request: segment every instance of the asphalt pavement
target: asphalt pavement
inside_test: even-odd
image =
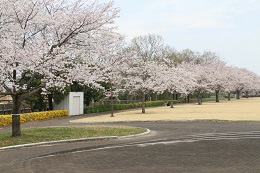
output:
[[[63,117],[47,120],[30,122],[22,124],[22,129],[27,128],[53,126],[77,126],[104,125],[117,126],[117,125],[141,127],[149,129],[151,133],[141,136],[121,138],[106,138],[88,141],[80,141],[57,143],[49,143],[42,145],[18,148],[0,150],[0,167],[1,173],[26,173],[30,172],[49,173],[74,173],[119,173],[123,172],[128,173],[136,172],[155,173],[161,172],[170,173],[174,172],[215,173],[221,172],[236,173],[245,173],[243,172],[256,173],[260,172],[260,122],[253,119],[249,121],[245,121],[245,117],[254,117],[258,118],[259,114],[256,110],[257,104],[254,104],[252,109],[246,109],[245,103],[243,109],[238,109],[240,113],[229,110],[226,115],[232,115],[240,120],[233,120],[225,116],[226,119],[215,119],[212,113],[208,118],[204,118],[200,115],[201,111],[208,115],[207,111],[201,109],[205,107],[210,108],[213,103],[209,103],[193,110],[194,105],[187,105],[191,110],[185,109],[187,114],[203,118],[195,119],[175,119],[180,114],[173,114],[177,112],[186,105],[174,108],[168,115],[155,113],[156,109],[150,108],[145,116],[145,120],[139,119],[142,114],[131,112],[127,113],[139,118],[132,120],[126,119],[118,121],[116,118],[110,118],[108,123],[103,117],[109,118],[109,113],[84,115],[71,117]],[[223,113],[223,107],[219,104],[213,108],[219,113]],[[11,131],[11,126],[0,128],[0,133]],[[121,120],[124,115],[125,111],[122,111],[121,117],[119,111],[115,115]],[[102,119],[103,121],[94,122],[93,119]],[[219,106],[219,110],[214,108]],[[226,102],[226,106],[230,104]],[[163,107],[161,109],[167,109]]]
[[[122,125],[142,127],[150,129],[152,132],[144,136],[133,137],[129,138],[89,141],[71,143],[51,144],[15,149],[11,149],[0,151],[0,171],[6,173],[13,172],[17,173],[24,172],[29,172],[66,173],[77,172],[98,173],[102,172],[111,173],[124,172],[128,173],[133,172],[197,172],[201,173],[206,172],[260,172],[260,148],[259,144],[260,140],[260,122],[234,122],[212,121],[173,121],[169,122],[163,121],[155,121],[153,122],[102,123],[102,125]],[[28,124],[24,124],[23,127],[44,126],[49,125],[53,126],[68,125],[71,118],[60,118],[59,121],[53,120],[34,122]],[[80,125],[90,125],[88,124],[77,124]]]

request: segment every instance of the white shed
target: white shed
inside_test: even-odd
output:
[[[54,102],[54,110],[68,110],[70,116],[75,115],[83,114],[84,112],[84,103],[83,105],[84,99],[84,93],[82,92],[71,92],[60,102],[62,103],[56,104]]]

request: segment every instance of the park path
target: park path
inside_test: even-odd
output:
[[[142,114],[139,109],[114,113],[115,117],[110,117],[109,113],[98,116],[82,118],[80,118],[69,122],[76,123],[82,123],[105,122],[110,122],[133,121],[157,121],[161,120],[166,121],[177,121],[200,120],[216,120],[239,121],[260,121],[260,97],[255,98],[244,98],[237,100],[230,100],[232,101],[223,100],[219,103],[213,102],[205,102],[201,105],[194,104],[179,104],[175,105],[172,109],[166,106],[162,107],[151,108],[147,108],[145,114]]]

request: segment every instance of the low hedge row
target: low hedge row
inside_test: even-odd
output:
[[[85,107],[84,109],[84,113],[97,113],[102,112],[111,111],[111,106],[109,105],[96,105],[98,106],[93,106]],[[137,108],[141,108],[142,106],[142,102],[136,102],[138,103],[124,104],[114,104],[114,110],[123,110]],[[145,102],[145,107],[150,107],[163,106],[165,103],[165,101],[148,101],[150,102]]]
[[[36,112],[28,113],[21,114],[20,119],[21,123],[32,121],[39,120],[48,119],[57,117],[68,116],[68,111],[66,110],[55,110],[53,111]],[[0,126],[6,126],[12,124],[12,115],[0,115]]]
[[[177,104],[182,102],[178,100],[173,100],[173,104]],[[167,104],[170,104],[171,102],[171,100],[167,100]]]

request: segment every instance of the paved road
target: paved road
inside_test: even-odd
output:
[[[251,172],[260,172],[260,122],[223,122],[201,121],[188,121],[184,122],[144,122],[122,123],[111,123],[108,125],[128,125],[148,128],[152,131],[149,135],[132,138],[109,140],[87,142],[69,143],[53,145],[40,146],[0,151],[0,168],[1,172],[5,173],[13,172],[17,173],[40,172],[55,173],[59,172],[64,173],[80,172],[85,173],[104,172],[108,173],[135,172],[201,172]],[[61,119],[60,124],[55,125],[67,125],[67,119]],[[39,126],[43,123],[54,125],[50,120],[42,123],[37,122]],[[30,124],[32,127],[35,123]]]

